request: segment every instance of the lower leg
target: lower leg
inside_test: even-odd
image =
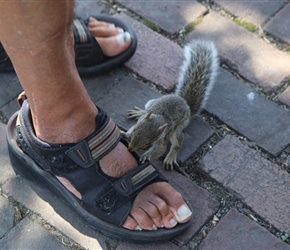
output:
[[[74,6],[72,1],[56,1],[50,2],[46,1],[36,2],[21,2],[13,1],[1,3],[0,13],[1,17],[0,36],[1,40],[6,51],[13,62],[16,72],[25,91],[28,97],[31,108],[36,133],[39,138],[45,141],[58,143],[59,142],[75,142],[84,138],[83,132],[77,127],[73,129],[68,129],[71,125],[79,122],[83,120],[87,121],[82,130],[87,130],[87,135],[93,130],[95,122],[94,117],[98,111],[89,98],[76,69],[74,58],[74,42],[71,27]],[[56,121],[62,121],[58,124]]]
[[[40,139],[52,143],[72,143],[77,142],[89,135],[96,129],[95,118],[98,111],[88,95],[77,72],[74,60],[74,46],[71,25],[73,17],[73,6],[72,1],[46,1],[34,2],[13,1],[0,3],[0,39],[14,65],[16,72],[27,95],[31,109],[36,134]],[[190,217],[190,212],[180,194],[167,183],[156,183],[147,187],[137,196],[130,214],[124,225],[131,230],[139,226],[145,229],[152,229],[155,224],[158,228],[163,224],[169,228],[175,225],[177,221],[187,221]],[[138,163],[123,144],[119,143],[113,150],[100,161],[101,166],[105,173],[112,176],[119,177],[135,168]],[[79,197],[77,191],[63,179],[62,183]]]

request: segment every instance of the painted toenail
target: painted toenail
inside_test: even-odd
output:
[[[119,44],[122,45],[126,44],[131,38],[130,34],[127,32],[123,32],[125,33],[118,34],[116,37]]]
[[[171,227],[175,227],[177,225],[177,221],[176,220],[172,218],[169,222],[170,222]]]
[[[152,230],[157,230],[158,229],[156,225],[154,224],[152,228]]]
[[[192,215],[192,213],[188,207],[184,205],[182,205],[182,206],[178,208],[177,213],[179,217],[179,220],[182,221],[188,218]]]
[[[137,226],[136,226],[135,230],[142,231],[142,229],[139,225]]]

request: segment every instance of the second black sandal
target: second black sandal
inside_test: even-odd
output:
[[[104,55],[102,50],[100,46],[94,36],[89,32],[88,27],[88,19],[75,18],[73,22],[73,30],[75,42],[75,59],[79,74],[82,76],[88,76],[99,75],[107,72],[113,69],[122,65],[131,58],[134,54],[136,50],[137,46],[137,38],[135,33],[133,29],[126,23],[120,19],[114,17],[109,15],[98,15],[89,15],[95,19],[113,24],[117,27],[122,28],[124,31],[129,33],[131,38],[131,43],[129,47],[124,51],[120,54],[113,57],[108,57]],[[6,53],[1,43],[0,44],[0,73],[9,72],[13,72],[14,70],[12,63],[10,59]]]

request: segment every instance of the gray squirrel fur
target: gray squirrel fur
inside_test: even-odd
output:
[[[163,162],[163,167],[167,170],[172,170],[177,163],[177,155],[181,148],[184,138],[184,134],[183,130],[188,126],[191,116],[199,114],[202,108],[203,108],[213,86],[219,67],[218,52],[213,42],[199,40],[195,40],[185,46],[184,51],[185,58],[181,68],[178,82],[174,94],[168,94],[156,99],[150,100],[146,103],[144,110],[137,107],[128,111],[128,118],[133,118],[137,119],[136,124],[129,129],[125,134],[129,141],[129,150],[135,152],[141,149],[147,149],[140,159],[141,161],[154,160],[162,156],[166,153],[169,143],[170,148]]]

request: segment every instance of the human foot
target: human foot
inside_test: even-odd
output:
[[[134,55],[137,45],[137,39],[134,31],[128,24],[117,18],[107,15],[99,15],[92,17],[87,21],[80,19],[74,19],[81,21],[79,26],[76,30],[74,26],[75,46],[75,61],[80,75],[84,76],[88,76],[102,74],[117,67],[122,65]],[[0,41],[0,73],[14,71],[14,68]],[[91,40],[86,37],[90,35],[95,38],[96,44],[88,42]],[[77,38],[82,37],[82,40]]]
[[[191,212],[181,195],[166,182],[157,182],[148,186],[139,193],[134,202],[130,213],[123,225],[124,227],[132,230],[137,229],[153,230],[164,227],[169,228],[175,227],[179,223],[187,222],[191,216]],[[133,170],[137,167],[138,163],[134,156],[129,152],[127,148],[123,143],[119,142],[114,149],[100,160],[100,166],[104,173],[108,175],[108,176],[120,178]],[[57,177],[69,190],[81,200],[83,195],[66,179],[61,177]],[[86,129],[83,133],[87,133]]]
[[[119,54],[126,50],[130,45],[131,43],[131,38],[130,33],[126,32],[121,28],[115,26],[114,24],[106,22],[100,21],[92,17],[89,18],[88,28],[91,33],[96,39],[102,49],[104,55],[111,57]]]
[[[168,228],[172,228],[176,226],[178,222],[185,222],[190,220],[191,212],[180,194],[172,188],[169,184],[158,177],[156,171],[150,164],[139,166],[136,170],[137,160],[128,151],[123,143],[116,141],[116,137],[119,133],[113,122],[106,117],[102,111],[98,115],[96,121],[97,125],[104,128],[75,146],[71,144],[65,144],[60,148],[55,144],[51,144],[49,151],[45,153],[46,144],[42,142],[38,141],[34,148],[37,144],[42,145],[40,149],[46,162],[51,165],[50,170],[71,193],[78,197],[77,201],[89,207],[89,211],[94,212],[95,206],[87,204],[89,200],[98,196],[99,189],[103,189],[102,186],[107,182],[111,183],[117,181],[108,176],[116,177],[123,177],[117,183],[121,182],[120,186],[127,185],[129,180],[134,190],[143,180],[143,176],[145,181],[157,180],[147,186],[142,186],[143,190],[138,192],[132,206],[127,207],[129,213],[123,217],[118,216],[118,219],[124,227],[135,231],[143,229],[152,230],[163,227]],[[125,197],[120,200],[119,193],[117,196],[112,194],[110,199],[104,198],[105,205],[101,205],[100,208],[110,209],[117,203],[122,202]],[[96,175],[96,169],[88,166],[95,163],[90,161],[90,157],[85,149],[87,141],[93,157],[100,160],[99,165],[102,171]],[[22,132],[28,141],[32,138],[31,143],[37,139],[33,137],[33,131],[28,128],[26,132]],[[27,123],[30,118],[25,116],[28,108],[27,103],[22,114],[23,124]],[[17,139],[21,147],[28,144],[27,141],[23,141],[23,135]],[[102,135],[109,134],[108,138],[100,143]],[[104,155],[98,152],[103,149],[108,152]],[[66,154],[57,155],[59,150]],[[106,197],[107,190],[101,197]],[[127,177],[122,176],[130,172]],[[19,170],[23,171],[22,167],[17,169]],[[21,132],[20,126],[17,131]],[[32,170],[28,169],[25,174]],[[82,167],[75,166],[76,163]],[[58,188],[56,183],[54,188]],[[108,121],[104,124],[103,125],[103,121]],[[137,183],[133,184],[137,179]],[[115,186],[120,184],[112,184]],[[51,157],[51,152],[54,152]],[[105,176],[101,173],[104,172]]]

